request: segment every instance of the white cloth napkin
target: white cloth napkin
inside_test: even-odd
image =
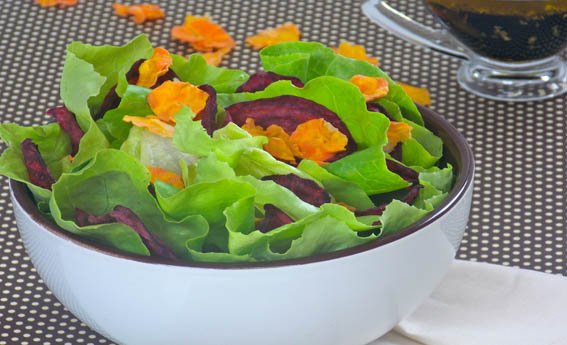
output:
[[[398,324],[395,329],[383,337],[368,345],[567,345],[567,277],[490,264],[456,260],[450,271],[432,295],[418,310]]]

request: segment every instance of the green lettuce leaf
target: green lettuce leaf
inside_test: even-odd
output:
[[[275,159],[270,153],[258,148],[249,148],[243,150],[240,154],[239,158],[234,168],[238,175],[250,175],[259,178],[272,175],[281,175],[294,174],[302,178],[315,180],[307,174],[290,165]]]
[[[211,159],[225,163],[232,169],[237,176],[249,175],[259,178],[270,175],[292,173],[304,178],[311,178],[296,168],[273,158],[270,154],[263,150],[262,146],[267,142],[267,138],[262,136],[252,136],[247,132],[233,123],[230,123],[226,126],[214,132],[212,138],[207,134],[200,121],[192,121],[193,114],[189,108],[184,107],[176,115],[176,123],[173,141],[174,145],[181,151],[199,157],[205,157],[214,156]],[[189,168],[189,182],[191,178],[191,168]]]
[[[241,199],[255,196],[256,191],[250,184],[240,181],[228,179],[212,182],[205,182],[191,185],[180,191],[174,194],[170,194],[170,189],[164,189],[164,183],[156,183],[155,187],[157,199],[162,210],[170,217],[177,220],[183,219],[189,216],[200,215],[206,219],[210,227],[209,234],[206,239],[205,248],[209,251],[222,252],[227,250],[228,235],[225,226],[226,218],[223,212],[229,206]]]
[[[301,257],[339,250],[367,242],[376,238],[375,235],[364,237],[358,236],[358,232],[375,228],[358,221],[352,213],[343,207],[333,204],[324,204],[319,211],[297,221],[293,223],[284,225],[267,233],[263,233],[257,230],[249,232],[239,232],[232,229],[229,233],[229,249],[231,253],[238,255],[248,254],[260,261],[271,260],[277,260]]]
[[[72,53],[78,58],[92,65],[97,73],[106,79],[98,94],[89,100],[89,105],[93,113],[96,113],[109,90],[116,84],[120,76],[125,74],[137,60],[150,58],[153,53],[153,48],[146,36],[143,34],[138,36],[123,46],[110,46],[106,45],[100,46],[95,46],[78,42],[71,43],[67,48],[68,52]],[[75,77],[84,83],[87,80],[81,75]]]
[[[195,163],[188,166],[186,181],[186,185],[195,184],[203,182],[214,182],[226,179],[232,179],[236,177],[234,170],[225,162],[218,160],[214,154],[205,157],[199,158]]]
[[[72,162],[71,166],[75,167],[79,166],[90,159],[99,151],[109,147],[106,137],[93,120],[88,105],[88,101],[99,94],[101,88],[105,82],[106,78],[97,73],[91,64],[83,60],[79,59],[76,55],[69,51],[67,54],[60,84],[60,92],[61,98],[67,109],[74,114],[80,127],[85,133],[80,142],[79,149]]]
[[[21,142],[27,138],[31,138],[38,148],[53,177],[57,179],[61,175],[63,171],[68,170],[70,164],[68,157],[71,151],[70,140],[67,134],[61,130],[58,124],[53,123],[46,125],[34,127],[24,127],[14,124],[6,123],[0,125],[0,139],[7,143],[8,147],[0,157],[0,174],[8,177],[17,181],[24,182],[30,189],[38,202],[49,200],[52,191],[33,185],[29,180],[29,176],[23,158],[21,150]]]
[[[443,151],[443,144],[441,139],[423,126],[403,117],[399,106],[395,103],[386,99],[381,99],[376,102],[386,109],[388,113],[395,121],[404,122],[412,126],[412,138],[402,144],[402,161],[405,165],[412,166],[421,166],[425,168],[431,167],[441,158]]]
[[[171,68],[178,76],[181,80],[196,85],[208,84],[215,88],[218,93],[232,93],[249,78],[248,74],[242,70],[230,69],[208,65],[202,55],[198,54],[192,54],[186,59],[176,54],[172,54],[173,64]]]
[[[219,144],[217,141],[209,136],[200,121],[192,121],[195,115],[188,107],[184,106],[175,116],[176,124],[173,139],[173,143],[179,150],[198,156],[206,156],[213,152],[215,146]]]
[[[426,128],[408,120],[403,121],[412,126],[412,138],[406,141],[402,145],[402,161],[405,165],[412,166],[420,166],[426,168],[432,167],[443,155],[443,144],[442,140]]]
[[[177,174],[182,174],[183,166],[192,165],[197,159],[197,157],[180,151],[175,147],[171,139],[162,137],[151,132],[143,128],[135,127],[131,127],[129,136],[125,142],[121,145],[120,150],[128,153],[134,157],[145,166],[151,166],[160,167],[176,173]]]
[[[383,214],[379,217],[382,225],[382,234],[383,236],[394,233],[397,231],[407,227],[422,218],[429,213],[429,210],[420,209],[398,200],[394,200],[389,204],[387,205]]]
[[[379,147],[372,147],[365,150],[353,153],[339,160],[326,165],[325,169],[337,176],[346,180],[354,183],[365,191],[369,195],[384,193],[402,189],[408,187],[409,183],[399,176],[388,169],[386,164],[384,151]]]
[[[421,171],[419,175],[420,182],[421,181],[427,182],[439,190],[446,193],[449,192],[452,187],[454,179],[453,168],[451,164],[446,164],[448,165],[444,168],[433,167],[429,169]]]
[[[400,122],[404,120],[400,107],[395,103],[394,102],[384,98],[382,98],[374,102],[376,102],[381,105],[388,113],[394,120]]]
[[[260,57],[265,70],[288,76],[296,76],[304,82],[322,76],[332,76],[346,80],[350,80],[352,76],[359,74],[369,76],[386,78],[389,83],[389,91],[385,98],[397,104],[402,110],[404,117],[419,124],[423,124],[422,116],[414,103],[404,90],[379,68],[366,62],[345,57],[334,53],[333,50],[319,43],[311,42],[286,42],[264,48],[260,53]]]
[[[270,204],[274,205],[283,211],[293,219],[296,220],[301,219],[317,212],[318,208],[303,201],[291,191],[272,181],[268,180],[266,181],[260,180],[251,176],[241,176],[237,178],[240,181],[246,182],[255,188],[256,192],[254,196],[254,202],[257,207],[262,208],[266,204]]]
[[[420,167],[428,168],[432,166],[439,160],[440,156],[434,156],[430,153],[414,138],[410,138],[402,143],[402,163],[409,166],[422,166]]]
[[[310,160],[302,160],[298,166],[299,169],[304,172],[323,185],[326,191],[332,195],[336,202],[343,202],[360,210],[364,210],[373,207],[373,203],[364,190],[354,183],[341,178],[332,174],[327,170],[319,165],[315,162]]]
[[[179,258],[190,259],[189,248],[199,251],[208,232],[208,223],[200,214],[192,215],[173,221],[165,217],[148,189],[150,178],[149,173],[144,166],[127,153],[113,149],[108,149],[99,152],[87,166],[78,172],[63,174],[54,186],[49,208],[57,224],[66,230],[78,235],[86,237],[96,242],[127,252],[140,255],[150,255],[136,231],[122,224],[112,223],[79,227],[74,220],[75,209],[79,208],[91,214],[107,214],[117,205],[128,207],[141,219],[148,230],[170,247]]]
[[[446,197],[448,193],[440,191],[428,182],[424,181],[419,181],[423,188],[420,191],[418,196],[414,203],[414,206],[422,209],[431,211],[439,205]]]
[[[113,141],[113,145],[118,147],[127,139],[132,124],[123,121],[123,117],[127,115],[144,117],[153,114],[153,112],[147,102],[147,97],[151,90],[151,89],[146,88],[133,85],[128,85],[121,99],[119,106],[106,112],[103,118],[97,121],[99,125],[104,127],[106,131]]]

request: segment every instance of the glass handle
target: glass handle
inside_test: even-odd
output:
[[[368,0],[362,6],[363,13],[375,23],[397,36],[415,44],[430,48],[437,51],[463,59],[468,59],[469,54],[465,48],[454,39],[451,36],[446,30],[436,30],[423,25],[391,7],[386,1],[380,0]]]

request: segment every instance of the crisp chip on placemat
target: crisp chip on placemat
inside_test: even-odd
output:
[[[412,99],[413,101],[419,104],[427,106],[427,105],[431,105],[431,100],[430,95],[428,89],[424,88],[417,87],[410,85],[404,83],[398,82],[398,86],[399,84],[404,90]]]
[[[261,31],[255,35],[246,38],[246,43],[254,49],[258,50],[267,46],[283,42],[288,42],[299,41],[301,34],[298,26],[292,23],[288,22],[277,27],[268,29]]]
[[[143,4],[127,6],[115,2],[112,6],[115,11],[115,14],[122,17],[132,16],[133,19],[136,24],[141,24],[147,21],[159,19],[164,18],[165,14],[158,5],[150,4]]]
[[[39,5],[43,7],[47,7],[62,6],[60,7],[66,6],[70,6],[78,4],[78,0],[35,0],[34,2]]]
[[[344,56],[355,59],[368,62],[374,65],[379,65],[378,59],[374,57],[368,56],[364,47],[365,46],[353,44],[347,41],[342,41],[339,46],[332,49],[337,53]]]
[[[203,16],[196,16],[188,15],[185,19],[183,25],[173,27],[171,33],[173,38],[185,42],[190,43],[193,48],[200,52],[210,52],[217,49],[230,49],[234,47],[235,43],[231,36],[219,25],[211,21],[209,17]]]

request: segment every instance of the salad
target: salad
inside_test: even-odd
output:
[[[10,123],[0,124],[0,137],[9,145],[0,158],[0,174],[28,185],[40,211],[70,233],[122,252],[179,261],[238,262],[269,261],[303,257],[350,248],[396,232],[425,216],[443,201],[453,184],[452,166],[443,162],[443,141],[425,127],[419,110],[403,89],[375,65],[340,55],[318,42],[289,42],[268,46],[259,52],[264,71],[249,75],[245,71],[208,65],[200,53],[185,58],[153,46],[143,34],[123,46],[95,46],[74,42],[68,46],[60,87],[62,105],[46,112],[56,120],[43,126],[25,127]]]

